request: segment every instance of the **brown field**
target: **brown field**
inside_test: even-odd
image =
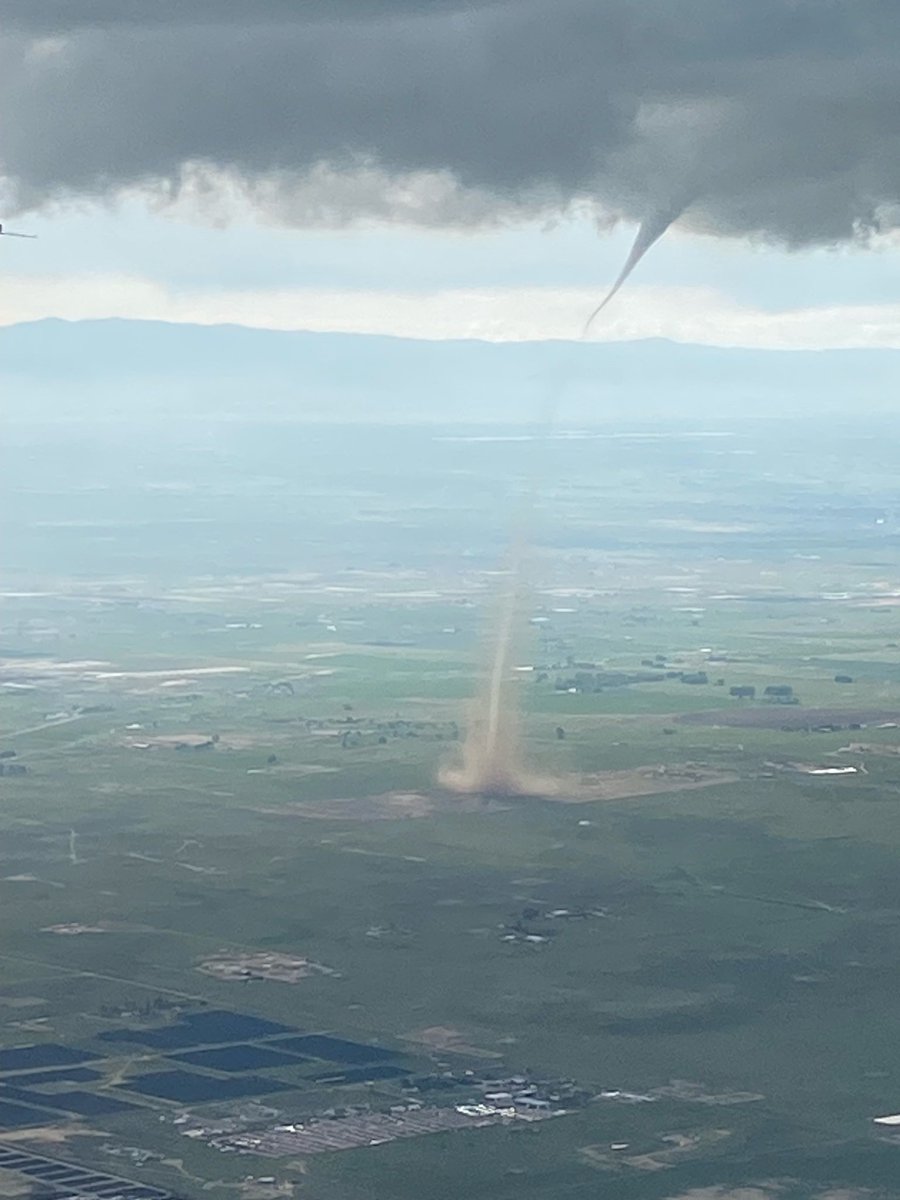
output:
[[[311,802],[292,802],[280,807],[252,807],[248,811],[278,817],[290,816],[308,819],[350,821],[397,820],[422,818],[439,811],[479,814],[502,811],[517,801],[515,796],[499,798],[436,790],[429,793],[396,791],[373,796],[336,798]],[[736,774],[689,763],[672,765],[655,765],[557,779],[553,789],[535,798],[565,804],[582,804],[677,792],[737,782]]]
[[[176,749],[180,747],[194,749],[208,746],[212,738],[209,733],[197,732],[185,732],[177,734],[151,735],[137,731],[120,744],[130,748],[146,747],[151,748]],[[258,734],[234,733],[222,733],[216,745],[219,750],[235,750],[250,749],[288,740],[290,733],[265,731]]]
[[[581,804],[599,801],[608,801],[689,790],[737,782],[739,777],[732,773],[687,763],[679,765],[662,765],[603,772],[583,776],[571,782],[560,781],[558,793],[545,797],[558,803]]]
[[[3,1140],[5,1144],[22,1142],[25,1149],[33,1148],[37,1154],[45,1151],[48,1144],[65,1144],[70,1138],[91,1137],[107,1137],[111,1135],[103,1131],[90,1128],[76,1120],[62,1122],[36,1128],[3,1130]]]
[[[473,1046],[466,1039],[463,1033],[453,1028],[440,1026],[433,1026],[402,1035],[402,1040],[419,1045],[440,1053],[454,1053],[467,1056],[496,1059],[503,1057],[500,1053]]]

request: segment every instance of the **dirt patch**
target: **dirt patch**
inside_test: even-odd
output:
[[[900,713],[894,709],[872,709],[850,710],[839,708],[813,708],[783,705],[740,707],[682,714],[674,718],[678,723],[692,725],[771,729],[794,731],[814,730],[827,727],[832,731],[889,723],[900,723]]]
[[[197,970],[225,982],[267,979],[291,984],[295,984],[312,975],[337,975],[335,971],[321,964],[308,959],[270,951],[238,954],[228,950],[223,950],[198,963]]]
[[[125,671],[92,671],[87,673],[87,677],[98,680],[142,680],[192,680],[199,677],[212,676],[222,676],[234,674],[246,674],[250,672],[250,668],[246,666],[226,666],[222,667],[176,668],[169,670]]]
[[[644,1172],[656,1172],[674,1168],[680,1159],[694,1156],[733,1136],[732,1130],[712,1129],[687,1134],[679,1133],[664,1134],[659,1139],[659,1148],[642,1153],[629,1153],[628,1143],[601,1143],[580,1148],[578,1153],[582,1161],[594,1167],[612,1171],[625,1167]]]
[[[341,768],[320,764],[279,763],[272,766],[268,772],[274,775],[304,776],[337,773]]]
[[[479,1058],[502,1059],[501,1053],[476,1047],[467,1042],[465,1036],[462,1032],[451,1027],[436,1026],[426,1028],[403,1035],[401,1040],[424,1046],[435,1052],[456,1054]]]
[[[32,1196],[32,1182],[23,1179],[12,1170],[0,1170],[0,1196],[9,1197]]]
[[[690,790],[737,782],[740,777],[735,774],[688,763],[687,764],[646,766],[625,770],[602,772],[583,776],[569,784],[565,781],[560,782],[558,792],[545,798],[558,803],[578,804],[609,800],[615,800]]]
[[[882,743],[851,742],[846,746],[827,753],[829,757],[837,757],[843,754],[870,754],[891,757],[900,757],[900,746]]]
[[[499,798],[436,790],[430,793],[397,791],[373,796],[325,799],[313,802],[293,802],[280,807],[251,806],[246,810],[270,816],[342,821],[402,820],[426,817],[437,812],[480,814],[508,811],[515,803],[517,797]],[[537,798],[563,804],[582,804],[677,792],[737,782],[738,775],[697,764],[687,763],[674,765],[652,765],[554,780],[555,790]]]
[[[105,1131],[89,1129],[86,1125],[76,1122],[64,1122],[37,1128],[19,1129],[3,1129],[3,1144],[17,1143],[34,1144],[65,1144],[69,1139],[77,1137],[105,1137],[109,1136]]]
[[[267,729],[256,734],[247,733],[227,732],[221,733],[218,745],[220,749],[253,749],[259,747],[266,747],[273,744],[287,742],[293,740],[294,735],[286,732],[272,732]]]
[[[2,881],[6,882],[27,883],[38,883],[43,885],[60,889],[65,888],[66,885],[60,882],[43,879],[30,873],[17,875],[2,877]]]
[[[128,748],[139,749],[193,749],[204,748],[214,745],[220,750],[245,750],[287,741],[290,736],[285,733],[273,733],[266,731],[257,734],[235,733],[223,733],[218,735],[214,743],[210,733],[185,731],[177,734],[149,735],[135,730],[134,736],[123,741],[122,745]]]
[[[137,933],[156,932],[152,927],[133,923],[120,923],[103,921],[95,924],[86,924],[74,922],[41,927],[40,932],[63,936],[100,935],[119,933]]]
[[[131,747],[142,748],[158,747],[163,748],[176,748],[180,747],[195,748],[208,745],[211,741],[210,734],[185,732],[177,735],[164,735],[141,737],[130,739],[123,744]]]

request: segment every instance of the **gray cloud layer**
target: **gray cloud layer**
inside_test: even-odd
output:
[[[219,0],[0,0],[0,170],[17,205],[34,206],[70,195],[106,196],[131,185],[177,188],[187,172],[205,169],[246,180],[257,200],[286,219],[339,221],[370,213],[431,221],[478,220],[528,209],[549,211],[589,200],[605,213],[640,218],[689,205],[685,219],[712,232],[768,237],[794,244],[843,240],[900,223],[900,7],[895,0],[383,0],[259,0],[245,5]]]

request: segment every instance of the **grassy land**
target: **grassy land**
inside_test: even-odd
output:
[[[900,1108],[900,1051],[894,1021],[900,973],[900,756],[900,637],[896,630],[896,551],[869,511],[897,474],[863,472],[858,495],[833,509],[817,480],[765,460],[765,480],[743,484],[711,441],[694,475],[631,471],[628,446],[584,443],[577,477],[562,479],[517,652],[526,744],[536,768],[581,789],[584,774],[704,764],[736,782],[655,794],[573,805],[539,798],[472,804],[434,787],[440,766],[458,752],[491,594],[508,514],[486,503],[522,471],[513,458],[478,500],[454,482],[431,510],[415,513],[373,485],[363,521],[352,497],[317,519],[321,499],[305,497],[310,530],[289,546],[285,510],[304,496],[291,459],[267,517],[256,523],[216,491],[180,494],[189,531],[154,533],[142,491],[126,491],[122,529],[98,537],[23,523],[10,544],[23,561],[0,607],[0,733],[28,774],[0,777],[0,1036],[8,1046],[50,1039],[104,1051],[102,1090],[168,1063],[156,1052],[98,1042],[99,1033],[130,1024],[108,1014],[158,997],[258,1014],[300,1028],[380,1041],[404,1051],[417,1071],[447,1059],[414,1039],[445,1026],[503,1070],[577,1079],[587,1089],[654,1090],[676,1079],[762,1097],[742,1104],[593,1102],[558,1121],[443,1135],[288,1163],[223,1154],[176,1131],[173,1106],[143,1099],[140,1112],[93,1120],[67,1144],[72,1156],[105,1170],[133,1170],[107,1147],[138,1146],[159,1154],[139,1174],[184,1196],[225,1195],[249,1175],[275,1175],[310,1200],[595,1200],[665,1200],[699,1189],[785,1179],[802,1200],[851,1188],[895,1189],[897,1147],[876,1140],[870,1118]],[[297,983],[222,983],[196,970],[204,957],[228,947],[303,954],[333,970]],[[864,728],[817,732],[782,728],[794,710],[732,700],[730,687],[790,684],[806,708],[883,714]],[[275,1100],[286,1121],[352,1102],[389,1106],[398,1087],[320,1088],[299,1069],[283,1077],[296,1089]],[[707,672],[707,685],[672,678],[574,695],[555,686],[586,660],[605,672],[637,672],[648,659],[666,672]],[[502,933],[528,910],[545,943],[504,942]],[[383,797],[415,792],[422,816],[398,817]],[[263,438],[254,477],[267,477],[278,449]],[[812,777],[801,770],[848,764],[861,769],[848,777]],[[472,466],[455,445],[440,449],[448,472]],[[60,517],[56,491],[34,499],[40,516]],[[604,913],[580,922],[541,915],[560,908]],[[855,476],[841,440],[838,473],[850,493]],[[47,931],[72,922],[104,929],[75,936]],[[721,724],[715,713],[748,716],[766,724]],[[226,577],[218,560],[256,565]],[[67,563],[88,562],[77,577],[58,578]],[[101,507],[88,491],[67,504]],[[325,469],[309,462],[310,489]],[[629,1162],[608,1148],[626,1142]]]
[[[897,804],[900,759],[840,751],[852,739],[891,749],[893,729],[813,733],[678,722],[679,714],[735,707],[726,685],[790,681],[807,706],[900,709],[900,667],[874,612],[848,605],[835,609],[841,631],[818,630],[812,603],[785,619],[753,604],[728,611],[728,661],[708,665],[711,684],[693,688],[673,679],[573,696],[553,690],[556,673],[518,685],[527,704],[529,753],[555,775],[702,761],[738,775],[739,783],[592,805],[521,799],[471,812],[447,796],[416,820],[334,820],[330,802],[406,790],[432,792],[436,768],[455,748],[449,728],[474,685],[470,638],[442,651],[403,646],[362,649],[314,636],[287,642],[287,616],[198,654],[195,628],[222,623],[219,613],[187,618],[178,605],[114,612],[99,632],[73,599],[65,619],[89,642],[76,657],[102,659],[112,672],[168,671],[188,682],[164,689],[165,676],[92,677],[91,669],[33,674],[34,692],[10,691],[0,712],[27,777],[3,780],[3,998],[32,997],[31,1007],[0,1007],[9,1043],[49,1038],[95,1046],[101,1008],[160,993],[184,995],[308,1028],[408,1045],[403,1038],[442,1025],[516,1069],[576,1078],[590,1088],[652,1089],[674,1078],[765,1096],[755,1103],[719,1109],[670,1101],[631,1107],[602,1102],[542,1127],[442,1136],[308,1161],[301,1191],[314,1198],[417,1195],[427,1174],[433,1196],[592,1196],[603,1180],[623,1196],[669,1196],[652,1173],[609,1165],[595,1147],[622,1140],[659,1154],[681,1130],[700,1141],[667,1164],[666,1179],[693,1182],[774,1149],[762,1131],[779,1126],[784,1147],[802,1155],[830,1145],[836,1172],[846,1139],[867,1139],[872,1114],[896,1106],[900,1059],[891,1030],[900,949]],[[145,1167],[153,1178],[193,1195],[202,1179],[237,1179],[276,1168],[228,1157],[178,1136],[172,1125],[125,1114],[102,1123],[129,1144],[148,1145],[183,1165]],[[226,984],[197,973],[196,962],[227,945],[305,954],[338,972],[299,984]],[[651,636],[634,634],[606,661],[608,669],[634,669],[651,652],[692,671],[723,641],[662,608]],[[552,940],[536,946],[501,942],[501,927],[524,911],[583,907],[602,908],[604,918],[556,924]],[[417,639],[447,617],[424,606],[379,613],[378,624]],[[766,764],[860,762],[869,774],[816,780]],[[116,1079],[168,1065],[145,1052],[108,1061]],[[566,617],[571,648],[583,657],[597,618],[585,612]],[[313,1112],[328,1099],[305,1084],[277,1103],[286,1111]],[[63,936],[41,930],[72,922],[104,926],[106,933]],[[112,1167],[94,1138],[75,1142],[82,1161]],[[211,748],[176,750],[172,739],[198,733],[219,738]],[[241,674],[180,676],[177,669],[238,665]],[[604,619],[626,629],[631,604]],[[702,1131],[722,1127],[730,1134],[709,1146]],[[316,820],[294,815],[295,804],[327,814]],[[384,1083],[373,1094],[387,1104],[396,1090]],[[853,674],[852,686],[833,683],[837,671]],[[80,707],[76,720],[44,719]],[[359,731],[359,743],[341,744],[346,730]]]

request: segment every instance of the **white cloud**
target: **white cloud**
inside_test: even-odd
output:
[[[436,230],[441,228],[494,229],[513,223],[556,220],[579,213],[600,221],[603,212],[599,204],[583,201],[564,201],[558,190],[548,186],[523,191],[520,197],[500,202],[495,194],[475,187],[462,187],[449,170],[411,171],[392,174],[371,161],[360,159],[339,169],[321,161],[303,171],[246,180],[234,172],[195,162],[184,165],[176,187],[162,183],[124,189],[122,196],[149,199],[158,212],[183,219],[225,227],[250,211],[264,224],[289,228],[331,230],[401,226]]]
[[[876,1193],[866,1188],[862,1189],[852,1188],[840,1188],[828,1190],[817,1195],[816,1200],[880,1200],[891,1200],[885,1193]]]
[[[586,318],[603,290],[541,287],[449,289],[425,293],[321,289],[177,289],[142,277],[121,275],[24,276],[0,275],[0,326],[54,317],[72,320],[115,317],[207,325],[232,324],[273,330],[368,333],[437,340],[471,338],[494,342],[578,340]],[[814,349],[864,347],[900,347],[900,304],[812,307],[775,312],[742,305],[710,288],[633,287],[618,298],[591,332],[594,340],[621,341],[658,336],[685,343],[777,349]]]
[[[669,1198],[669,1200],[777,1200],[785,1194],[782,1186],[775,1181],[758,1186],[732,1188],[717,1186],[693,1189]],[[837,1188],[815,1193],[814,1200],[880,1200],[888,1200],[882,1192],[877,1194],[868,1189],[846,1188]]]
[[[750,1187],[740,1187],[736,1189],[725,1187],[716,1187],[693,1189],[669,1200],[775,1200],[780,1193],[780,1189],[772,1190],[767,1186],[766,1188]]]

